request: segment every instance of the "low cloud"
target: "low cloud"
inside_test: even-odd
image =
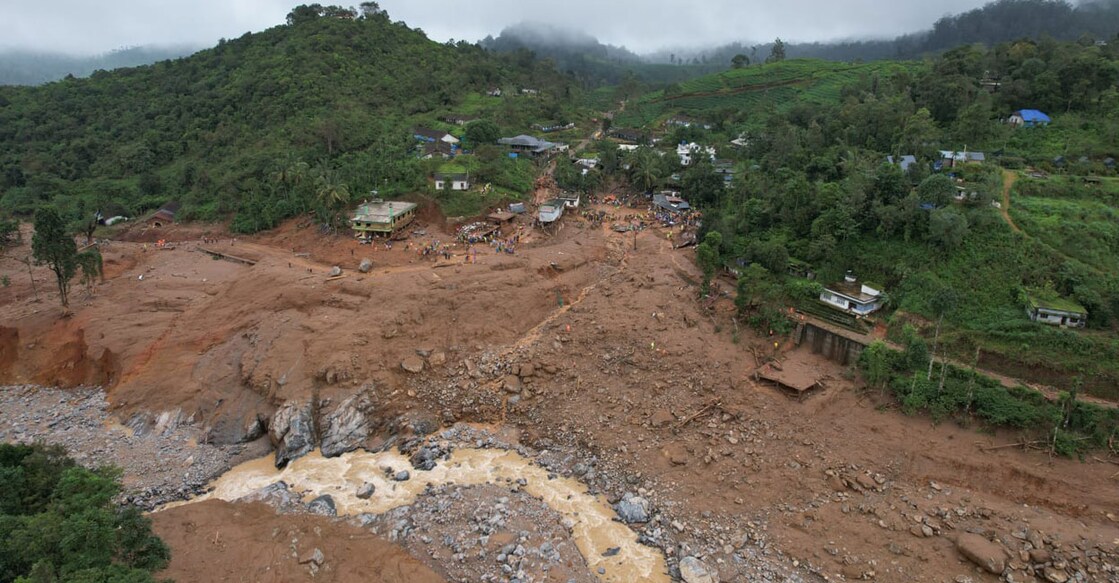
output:
[[[884,38],[928,28],[938,17],[982,6],[983,0],[906,1],[883,3],[878,0],[787,0],[783,2],[752,0],[708,0],[692,3],[662,0],[568,0],[560,3],[519,0],[383,0],[380,4],[395,19],[423,29],[432,39],[476,41],[521,21],[541,22],[585,32],[608,44],[622,45],[641,53],[666,47],[709,46],[735,41],[769,41],[776,37],[794,41]],[[157,44],[213,45],[220,38],[231,38],[281,24],[294,4],[291,0],[116,0],[98,3],[85,0],[58,0],[48,3],[14,0],[15,5],[6,6],[0,24],[0,47],[84,54],[100,53],[126,46]]]

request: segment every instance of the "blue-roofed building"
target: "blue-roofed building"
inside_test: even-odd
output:
[[[1049,124],[1051,120],[1049,116],[1039,110],[1031,109],[1023,109],[1013,113],[1009,119],[1009,123],[1013,126],[1031,127],[1040,126],[1045,126]]]

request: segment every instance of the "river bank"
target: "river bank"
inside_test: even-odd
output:
[[[244,444],[220,446],[205,443],[201,432],[196,425],[175,423],[137,424],[132,428],[111,415],[105,393],[98,387],[84,387],[64,390],[30,385],[0,387],[0,441],[12,443],[28,443],[39,441],[65,446],[77,463],[90,467],[110,465],[121,468],[125,502],[147,510],[171,501],[184,499],[201,494],[208,483],[238,463],[264,455],[271,449],[266,439]]]

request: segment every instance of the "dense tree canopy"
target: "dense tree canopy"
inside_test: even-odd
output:
[[[69,79],[36,88],[0,87],[0,208],[27,216],[45,202],[52,202],[71,226],[91,213],[138,215],[173,199],[182,202],[182,218],[216,219],[236,214],[235,228],[246,232],[274,226],[279,220],[305,210],[318,210],[315,183],[324,170],[356,193],[379,188],[384,195],[421,189],[427,176],[412,151],[411,128],[455,109],[472,95],[482,95],[492,87],[538,87],[539,99],[495,99],[474,108],[502,127],[520,129],[560,112],[571,97],[570,83],[545,63],[510,55],[491,54],[471,43],[438,44],[402,23],[393,22],[373,3],[358,12],[319,4],[294,8],[286,25],[224,42],[189,57],[138,68],[96,73],[88,79]],[[298,162],[310,168],[310,176],[285,178]]]
[[[151,533],[150,522],[137,508],[116,506],[112,500],[119,492],[119,473],[106,469],[93,471],[77,466],[58,446],[0,444],[0,514],[0,583],[69,581],[87,583],[142,583],[155,581],[151,574],[165,566],[170,556],[167,547]]]

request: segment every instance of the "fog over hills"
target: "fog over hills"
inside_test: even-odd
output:
[[[84,77],[99,69],[109,70],[117,68],[138,66],[189,55],[197,51],[200,47],[177,46],[173,47],[142,46],[119,49],[102,55],[90,56],[77,56],[59,53],[13,49],[0,50],[0,85],[35,85],[63,78],[69,75]]]

